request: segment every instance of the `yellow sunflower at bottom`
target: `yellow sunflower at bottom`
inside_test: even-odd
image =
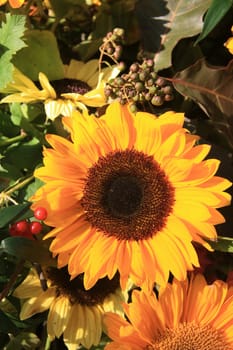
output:
[[[229,204],[231,196],[223,191],[232,184],[227,180],[215,175],[220,163],[217,159],[204,160],[211,147],[205,144],[195,145],[197,137],[189,134],[183,127],[184,117],[183,113],[166,112],[157,118],[151,114],[139,112],[135,115],[130,112],[128,106],[121,106],[118,102],[114,102],[106,109],[106,114],[99,118],[75,112],[72,117],[63,119],[66,128],[70,130],[72,141],[55,135],[47,135],[47,140],[53,148],[44,149],[44,166],[35,171],[35,175],[45,183],[31,199],[34,208],[41,205],[49,211],[46,223],[55,228],[44,238],[52,238],[50,249],[54,256],[58,256],[58,266],[62,267],[68,264],[68,270],[72,278],[84,272],[84,285],[87,289],[92,287],[98,279],[106,276],[110,279],[119,271],[123,289],[129,276],[137,286],[150,287],[155,281],[161,285],[166,285],[170,272],[179,280],[185,280],[187,270],[192,270],[193,266],[199,266],[198,257],[191,241],[195,241],[210,249],[209,245],[205,240],[216,240],[217,236],[214,225],[224,222],[224,217],[215,209]]]
[[[123,315],[122,302],[126,301],[127,293],[122,292],[119,285],[119,276],[116,275],[111,281],[106,278],[99,280],[93,288],[87,291],[84,289],[82,276],[78,276],[70,282],[70,277],[65,268],[61,269],[51,267],[45,269],[44,272],[47,282],[47,289],[43,290],[38,276],[33,268],[21,285],[19,285],[16,289],[13,295],[24,300],[20,314],[20,319],[24,320],[36,314],[48,310],[47,328],[48,336],[52,340],[56,337],[58,338],[63,335],[64,342],[69,350],[76,350],[80,343],[86,348],[99,344],[103,329],[103,314],[110,311]]]
[[[180,349],[185,350],[233,350],[233,324],[232,320],[233,300],[233,287],[229,288],[223,281],[217,280],[209,286],[202,275],[196,275],[190,282],[186,281],[180,282],[176,280],[160,291],[158,300],[154,293],[148,294],[144,292],[134,291],[132,297],[132,303],[123,305],[128,321],[125,319],[111,313],[105,315],[104,319],[109,337],[114,341],[106,346],[104,350],[176,350]]]
[[[78,107],[82,110],[85,106],[96,107],[103,106],[106,102],[104,91],[105,82],[116,77],[120,71],[116,66],[111,66],[104,68],[99,73],[99,63],[96,58],[85,63],[81,61],[73,60],[70,61],[69,65],[64,65],[64,79],[50,81],[44,73],[40,72],[38,78],[42,89],[38,88],[34,82],[16,68],[14,68],[13,79],[2,92],[8,95],[3,98],[0,103],[13,103],[11,102],[28,103],[43,102],[47,118],[53,120],[60,115],[71,116],[73,111]]]

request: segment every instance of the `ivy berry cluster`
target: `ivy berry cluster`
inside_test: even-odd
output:
[[[103,42],[99,49],[101,54],[100,55],[100,61],[101,63],[104,55],[109,57],[110,58],[117,64],[122,52],[122,47],[124,40],[124,30],[121,28],[114,28],[112,32],[108,32],[106,36],[104,37]]]
[[[128,102],[132,102],[131,107],[132,112],[136,111],[138,106],[145,103],[150,103],[154,106],[162,106],[166,102],[173,100],[174,96],[172,86],[164,78],[158,77],[155,68],[153,59],[144,59],[141,64],[137,62],[132,64],[129,69],[128,73],[124,73],[119,77],[113,79],[107,83],[105,89],[105,93],[106,97],[112,100],[117,100],[123,105]]]

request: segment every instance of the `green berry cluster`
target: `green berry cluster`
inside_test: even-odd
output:
[[[107,83],[105,89],[105,93],[106,97],[112,100],[116,99],[122,104],[129,102],[134,102],[131,104],[131,108],[137,110],[137,105],[145,103],[150,103],[154,106],[161,106],[166,101],[170,101],[174,99],[173,93],[173,89],[171,85],[164,79],[158,76],[155,70],[154,63],[153,59],[145,59],[141,64],[137,63],[133,63],[130,67],[128,73],[125,73],[113,80]]]

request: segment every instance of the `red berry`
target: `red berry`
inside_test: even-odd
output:
[[[43,207],[37,207],[34,211],[34,217],[39,220],[43,220],[42,221],[46,219],[47,217],[47,210]]]
[[[19,234],[16,228],[16,223],[15,223],[11,225],[9,229],[9,232],[11,236],[15,236],[19,235]]]
[[[30,223],[29,227],[31,234],[35,234],[33,235],[39,234],[42,230],[42,225],[41,223],[37,221],[34,221]]]
[[[30,239],[34,239],[34,238],[29,229],[29,223],[26,221],[23,220],[15,223],[10,226],[9,231],[9,232],[11,236],[15,236],[22,237]],[[26,226],[25,223],[25,221],[26,222]]]
[[[28,230],[29,225],[27,221],[26,220],[23,220],[19,221],[15,223],[16,229],[19,233],[26,233]]]

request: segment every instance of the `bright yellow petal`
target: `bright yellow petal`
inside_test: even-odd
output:
[[[55,337],[59,338],[63,333],[66,327],[69,313],[71,309],[71,305],[68,298],[63,296],[61,296],[54,299],[50,307],[47,322],[47,332],[51,339],[54,339]]]
[[[56,292],[54,288],[50,288],[45,291],[41,291],[41,292],[37,297],[31,298],[24,302],[21,309],[20,316],[20,320],[24,320],[31,317],[36,314],[48,310],[56,295]]]
[[[41,287],[39,277],[37,273],[33,270],[32,270],[21,284],[16,288],[14,292],[14,296],[25,299],[32,297],[37,297],[41,292]]]
[[[233,37],[230,38],[226,41],[224,45],[229,51],[233,56]]]
[[[56,99],[56,93],[54,89],[49,82],[48,78],[47,77],[44,73],[40,72],[39,75],[39,81],[43,89],[48,92],[50,98]]]
[[[9,2],[12,8],[18,8],[22,6],[24,4],[25,0],[9,0]]]
[[[73,111],[75,110],[75,106],[73,102],[68,100],[61,100],[63,99],[53,100],[49,99],[45,101],[44,105],[46,114],[49,119],[53,120],[60,115],[67,116],[71,116]]]

